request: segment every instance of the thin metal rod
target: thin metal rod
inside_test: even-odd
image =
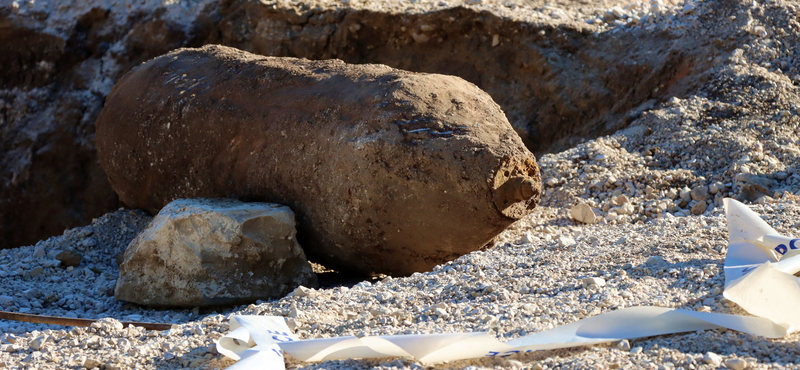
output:
[[[50,316],[29,314],[0,311],[0,320],[8,320],[22,322],[68,326],[88,327],[98,320]],[[147,330],[155,330],[159,331],[172,329],[173,324],[142,322],[121,321],[124,326],[131,325],[141,327]]]

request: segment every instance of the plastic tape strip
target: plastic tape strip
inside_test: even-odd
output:
[[[491,356],[503,356],[539,350],[574,347],[634,338],[718,328],[725,328],[770,338],[779,338],[800,329],[800,316],[796,315],[794,308],[800,307],[800,279],[794,276],[800,269],[800,240],[782,236],[745,205],[731,199],[724,199],[729,229],[730,241],[725,263],[725,287],[724,296],[755,316],[741,316],[659,307],[630,307],[606,313],[503,343],[484,333],[470,333],[423,335],[405,335],[370,337],[343,337],[307,340],[299,340],[286,325],[283,317],[269,316],[232,316],[230,324],[232,331],[218,341],[217,348],[220,353],[239,361],[228,369],[284,369],[283,352],[302,361],[320,361],[355,358],[406,357],[428,363]]]

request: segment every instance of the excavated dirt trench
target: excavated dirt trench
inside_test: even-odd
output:
[[[16,14],[0,10],[0,43],[6,50],[0,56],[0,247],[22,246],[86,223],[119,205],[97,161],[94,145],[94,122],[113,83],[136,64],[178,47],[218,43],[266,55],[319,59],[338,58],[350,63],[380,63],[407,70],[457,75],[485,89],[502,108],[528,147],[536,154],[563,149],[583,139],[609,133],[626,126],[637,114],[664,98],[685,93],[698,85],[714,57],[731,52],[725,43],[688,35],[678,38],[672,33],[639,29],[600,33],[584,24],[533,24],[504,19],[490,13],[460,7],[422,14],[391,14],[359,10],[283,8],[253,0],[216,2],[197,12],[188,32],[162,15],[166,12],[130,13],[124,28],[114,23],[109,10],[95,8],[78,17],[64,38],[45,33],[45,17],[35,14]]]

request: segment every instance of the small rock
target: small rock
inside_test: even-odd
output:
[[[642,352],[643,350],[643,348],[639,346],[632,348],[630,351],[631,354],[638,354]]]
[[[46,256],[46,251],[41,246],[37,246],[33,254],[33,258],[38,259],[43,257]]]
[[[302,297],[311,296],[314,292],[314,290],[301,285],[300,285],[293,291],[294,295],[298,297]]]
[[[593,211],[586,203],[581,203],[571,208],[571,217],[575,220],[582,223],[591,224],[596,221],[596,216]]]
[[[100,368],[103,364],[104,363],[100,361],[92,358],[85,358],[82,363],[81,366],[86,369]]]
[[[620,340],[620,341],[616,343],[616,347],[624,351],[629,351],[631,348],[629,341],[626,339],[622,340]]]
[[[33,299],[38,298],[42,296],[42,294],[40,290],[36,288],[32,288],[22,292],[24,297],[29,299]]]
[[[29,348],[30,348],[35,351],[38,351],[45,346],[46,342],[44,337],[37,337],[29,342]]]
[[[423,33],[420,33],[412,32],[412,34],[411,35],[415,42],[421,44],[429,42],[431,38]]]
[[[692,199],[699,202],[708,199],[709,194],[709,190],[707,186],[703,185],[702,186],[698,186],[692,189],[690,194]]]
[[[34,267],[30,272],[30,276],[35,278],[42,274],[44,270],[43,269],[41,266],[36,266],[38,267]]]
[[[754,26],[750,31],[750,33],[756,36],[763,37],[764,37],[768,36],[768,32],[764,26]]]
[[[630,215],[634,213],[635,209],[632,203],[625,203],[619,207],[616,207],[612,209],[614,212],[620,215]]]
[[[725,365],[728,369],[735,370],[743,370],[747,368],[748,364],[744,359],[738,358],[732,358],[725,360]]]
[[[62,251],[57,254],[55,258],[61,262],[61,266],[65,267],[76,266],[80,264],[82,257],[80,253],[70,250],[65,250],[67,251]]]
[[[676,189],[672,188],[670,188],[667,192],[666,196],[670,199],[673,200],[677,199],[679,196],[679,195]]]
[[[554,187],[558,185],[559,184],[559,180],[555,178],[551,178],[546,181],[545,185],[549,187]]]
[[[14,344],[16,343],[18,338],[14,334],[8,333],[4,333],[6,334],[0,335],[0,343],[5,344]]]
[[[98,244],[97,243],[96,239],[90,237],[83,240],[81,244],[84,247],[89,248],[94,247]]]
[[[507,368],[516,369],[521,369],[525,368],[525,366],[521,361],[509,359],[503,359],[503,366]],[[405,366],[400,366],[402,367],[397,367],[400,368],[405,368]]]
[[[594,286],[598,287],[602,287],[606,285],[606,281],[602,278],[598,277],[586,277],[588,278],[583,278],[581,281],[582,285],[584,288],[588,288]]]
[[[717,182],[716,182],[709,185],[709,191],[710,193],[715,195],[716,194],[721,190],[722,190],[723,186],[721,183]]]
[[[521,244],[529,244],[533,242],[535,240],[534,239],[533,235],[529,232],[525,232],[521,238],[519,242]]]
[[[103,332],[112,332],[122,330],[124,326],[121,322],[115,319],[111,318],[102,318],[92,323],[91,327]]]
[[[692,199],[691,194],[691,190],[685,187],[680,191],[680,198],[686,201],[686,202],[690,202]]]
[[[702,361],[707,364],[717,367],[721,365],[722,361],[722,357],[715,353],[711,352],[707,352],[704,356]]]
[[[772,195],[771,189],[774,185],[774,181],[765,177],[746,173],[739,173],[733,179],[740,188],[740,191],[737,197],[741,200],[754,201],[764,195]]]
[[[691,210],[692,214],[696,215],[700,215],[704,213],[706,211],[707,207],[707,203],[704,201],[700,201],[693,206],[692,206]]]
[[[613,199],[613,202],[618,206],[622,206],[626,204],[630,204],[630,201],[628,197],[624,195],[619,195]]]
[[[540,308],[536,305],[531,303],[527,303],[522,305],[522,309],[526,314],[530,315],[534,315],[539,309]]]
[[[573,245],[577,243],[576,242],[573,237],[565,236],[560,236],[558,239],[558,243],[560,247],[568,247]]]
[[[13,305],[14,303],[14,298],[6,295],[0,295],[0,306],[2,306],[5,308],[7,308]]]

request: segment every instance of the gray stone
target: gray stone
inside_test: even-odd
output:
[[[692,214],[696,215],[700,215],[704,213],[707,209],[707,205],[705,201],[700,201],[693,206],[692,206],[691,210]]]
[[[728,369],[735,370],[743,370],[747,368],[748,364],[744,359],[738,358],[732,358],[725,360],[725,365]]]
[[[740,173],[735,176],[734,179],[735,183],[741,188],[737,198],[741,200],[754,201],[764,195],[772,195],[771,189],[775,184],[774,180],[769,179],[765,177],[752,174]]]
[[[709,190],[707,186],[703,185],[702,186],[698,186],[692,189],[691,192],[691,198],[696,201],[704,201],[708,198],[709,194]]]
[[[55,258],[61,262],[61,266],[65,267],[76,266],[80,264],[82,258],[81,254],[75,251],[69,250],[59,252]]]
[[[581,280],[581,285],[582,283],[583,288],[596,287],[602,287],[606,285],[606,281],[602,278],[598,277],[586,277]]]
[[[691,190],[685,187],[680,191],[680,195],[681,199],[686,200],[684,201],[689,202],[692,200],[691,197]]]
[[[41,246],[37,246],[34,252],[33,257],[33,258],[38,259],[42,258],[42,257],[46,256],[46,251]]]
[[[722,357],[717,354],[712,352],[708,352],[704,355],[703,360],[703,362],[710,365],[717,367],[721,365],[722,361]]]
[[[0,295],[0,306],[7,308],[11,306],[15,303],[14,298],[6,295]]]
[[[571,217],[575,220],[582,223],[591,224],[596,221],[596,216],[590,206],[584,203],[580,203],[571,209]]]
[[[28,298],[29,299],[35,299],[41,297],[42,295],[41,291],[37,288],[32,288],[22,292],[24,297]]]
[[[228,199],[195,199],[173,201],[163,208],[146,229],[132,241],[125,253],[115,291],[116,299],[151,306],[174,306],[191,307],[241,303],[284,296],[300,285],[317,287],[317,278],[295,238],[295,215],[288,207],[264,203],[245,203]]]

